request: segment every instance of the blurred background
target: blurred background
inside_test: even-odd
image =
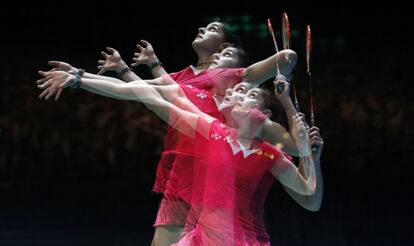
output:
[[[39,79],[38,70],[49,70],[47,60],[61,60],[95,73],[100,51],[110,46],[118,50],[126,62],[130,62],[136,49],[135,45],[141,38],[150,41],[167,71],[178,71],[198,60],[191,46],[198,29],[218,17],[228,22],[241,37],[243,45],[254,62],[274,54],[273,44],[266,25],[267,17],[272,20],[280,48],[282,47],[281,24],[282,13],[287,11],[292,29],[291,48],[297,52],[299,59],[294,74],[301,110],[309,115],[309,97],[305,58],[305,26],[311,24],[313,41],[312,70],[316,123],[325,142],[322,160],[325,187],[324,200],[320,211],[315,213],[304,210],[289,197],[279,183],[275,184],[266,202],[266,223],[273,245],[413,245],[412,225],[413,215],[411,201],[414,174],[412,152],[414,97],[410,43],[411,21],[409,9],[397,3],[361,7],[359,2],[337,1],[323,4],[312,1],[306,3],[281,1],[275,3],[246,0],[198,3],[172,2],[167,3],[123,2],[86,4],[73,2],[37,2],[29,7],[15,2],[1,12],[1,26],[0,163],[0,245],[149,245],[154,231],[153,226],[160,196],[151,191],[166,129],[166,125],[141,104],[104,98],[81,90],[65,90],[59,102],[39,100],[35,81]],[[134,70],[144,78],[151,78],[145,66]]]

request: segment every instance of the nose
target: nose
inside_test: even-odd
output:
[[[233,94],[233,90],[234,89],[230,88],[225,90],[226,94],[226,96],[231,96]]]
[[[215,60],[219,60],[220,56],[220,53],[214,53],[213,56],[214,61]]]
[[[245,95],[243,94],[241,94],[238,96],[238,100],[241,102],[243,102],[245,98]]]
[[[205,33],[205,29],[207,28],[203,27],[200,27],[198,30],[200,34],[204,34]]]

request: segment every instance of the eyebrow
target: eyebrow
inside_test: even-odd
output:
[[[227,52],[231,54],[232,55],[234,55],[236,52],[232,49],[226,49],[221,52],[223,53],[227,53]]]
[[[215,23],[214,24],[208,25],[207,28],[216,27],[219,29],[219,25]]]

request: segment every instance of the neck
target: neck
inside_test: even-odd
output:
[[[238,125],[236,121],[231,116],[231,111],[232,107],[226,107],[228,108],[224,108],[221,112],[223,115],[225,119],[225,122],[226,126],[237,129],[238,127]]]
[[[208,68],[211,62],[211,55],[213,54],[210,54],[198,52],[198,56],[197,69],[203,70]]]
[[[253,140],[256,135],[258,128],[255,124],[249,121],[250,122],[239,122],[238,125],[237,134],[238,138],[246,140]]]

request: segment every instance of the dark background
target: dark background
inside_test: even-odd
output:
[[[1,19],[0,170],[0,245],[149,245],[153,232],[152,224],[155,218],[159,197],[151,191],[166,125],[140,104],[103,98],[83,91],[65,90],[59,102],[39,100],[35,82],[38,78],[37,69],[48,70],[47,60],[62,60],[96,73],[96,62],[100,56],[99,52],[108,46],[118,49],[126,61],[131,61],[137,40],[143,38],[151,42],[168,72],[177,71],[197,61],[191,45],[199,27],[205,25],[217,15],[237,28],[245,48],[255,62],[274,53],[271,38],[263,27],[268,16],[279,31],[282,12],[287,11],[293,32],[291,47],[298,53],[299,61],[294,73],[301,107],[306,114],[308,99],[305,66],[305,26],[312,25],[313,49],[312,77],[316,107],[316,120],[325,142],[322,161],[325,185],[324,200],[320,211],[316,213],[305,211],[287,195],[277,182],[274,186],[266,204],[266,222],[273,245],[413,245],[412,224],[413,217],[411,201],[414,174],[411,140],[413,136],[413,93],[410,10],[396,2],[361,7],[361,1],[301,2],[278,2],[242,1],[193,3],[167,2],[139,2],[87,3],[55,2],[28,4],[15,2],[2,10]],[[151,78],[144,66],[134,70],[145,78]],[[281,48],[281,34],[276,33]]]

